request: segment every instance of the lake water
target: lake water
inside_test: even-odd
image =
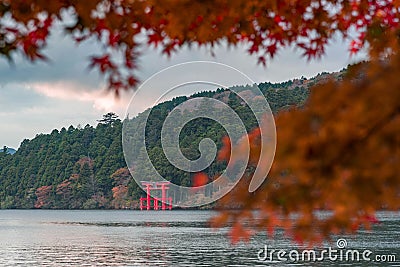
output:
[[[254,237],[249,243],[232,245],[226,234],[228,229],[210,229],[206,221],[213,215],[213,211],[57,211],[35,210],[0,210],[0,266],[266,266],[270,265],[281,266],[287,264],[299,266],[337,266],[341,265],[358,266],[400,266],[400,213],[379,213],[378,217],[381,223],[375,226],[373,231],[362,231],[355,237],[341,237],[347,240],[347,248],[356,249],[360,251],[369,250],[373,253],[368,257],[373,259],[377,255],[385,256],[389,262],[384,263],[359,261],[331,261],[325,258],[323,262],[300,262],[288,261],[283,263],[274,259],[274,262],[258,260],[258,253],[263,256],[263,249],[267,245],[268,249],[283,249],[289,252],[297,247],[292,245],[283,235],[279,234],[272,240],[261,234]],[[336,239],[322,246],[336,248]]]

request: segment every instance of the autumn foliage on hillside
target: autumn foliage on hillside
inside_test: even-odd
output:
[[[368,1],[364,0],[326,1],[305,0],[253,1],[180,1],[174,0],[152,1],[74,1],[15,0],[0,2],[0,53],[10,59],[16,51],[21,53],[31,60],[45,59],[42,51],[56,21],[60,20],[67,33],[79,43],[94,38],[104,45],[103,55],[92,55],[90,66],[98,69],[107,78],[109,87],[117,92],[122,89],[132,88],[138,82],[133,73],[140,46],[144,44],[160,47],[162,53],[168,55],[185,46],[205,46],[212,47],[221,43],[232,45],[244,44],[259,63],[266,64],[279,50],[293,46],[301,50],[306,58],[312,59],[322,56],[329,41],[339,34],[350,40],[349,53],[356,53],[363,48],[367,48],[370,56],[370,63],[360,69],[356,67],[342,82],[333,81],[314,87],[306,107],[281,113],[276,119],[278,138],[276,158],[268,181],[253,194],[247,193],[246,180],[229,196],[229,201],[238,203],[244,208],[237,211],[222,212],[220,217],[215,220],[217,226],[234,219],[235,223],[232,231],[234,240],[248,236],[252,230],[266,230],[271,233],[278,227],[282,227],[296,240],[318,241],[334,233],[355,231],[359,227],[376,221],[374,214],[377,209],[399,209],[400,179],[399,171],[400,143],[399,93],[400,83],[399,26],[399,1]],[[331,216],[320,218],[313,211],[327,209],[333,212]],[[253,133],[251,143],[257,148],[257,134]],[[257,209],[258,220],[254,220],[251,209]],[[123,60],[119,61],[114,57],[115,53],[122,55]],[[296,213],[294,221],[287,219]]]

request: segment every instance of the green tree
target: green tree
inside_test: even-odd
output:
[[[110,112],[106,114],[105,114],[101,120],[99,120],[97,121],[101,124],[104,124],[110,126],[114,124],[115,122],[119,120],[118,115],[114,114],[116,113]]]

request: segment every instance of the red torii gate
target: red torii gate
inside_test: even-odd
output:
[[[169,189],[168,185],[171,183],[167,181],[163,182],[151,182],[143,181],[141,182],[144,187],[145,187],[146,193],[146,197],[141,197],[140,200],[140,208],[141,210],[145,209],[150,210],[151,208],[151,201],[153,201],[153,209],[155,210],[159,210],[159,201],[161,201],[161,209],[164,210],[168,209],[171,210],[172,208],[172,197],[167,197],[167,190]],[[154,197],[153,199],[150,194],[151,190],[161,190],[161,198]]]

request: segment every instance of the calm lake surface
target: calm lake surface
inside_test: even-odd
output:
[[[269,249],[282,249],[288,251],[296,249],[303,250],[293,245],[279,232],[274,240],[268,238],[263,234],[257,235],[249,243],[232,245],[226,234],[229,229],[210,229],[206,221],[213,215],[213,211],[57,211],[35,210],[0,210],[0,266],[271,266],[304,266],[400,266],[400,213],[379,213],[380,224],[376,225],[372,231],[360,231],[359,235],[352,237],[339,236],[347,241],[347,249],[355,249],[361,252],[368,250],[372,251],[369,257],[374,260],[376,255],[393,255],[389,262],[384,263],[359,261],[331,261],[327,259],[316,261],[281,262],[276,259],[263,261],[258,259],[258,254],[265,255],[262,250],[267,245]],[[318,248],[314,248],[317,252],[329,247],[337,249],[336,239]]]

